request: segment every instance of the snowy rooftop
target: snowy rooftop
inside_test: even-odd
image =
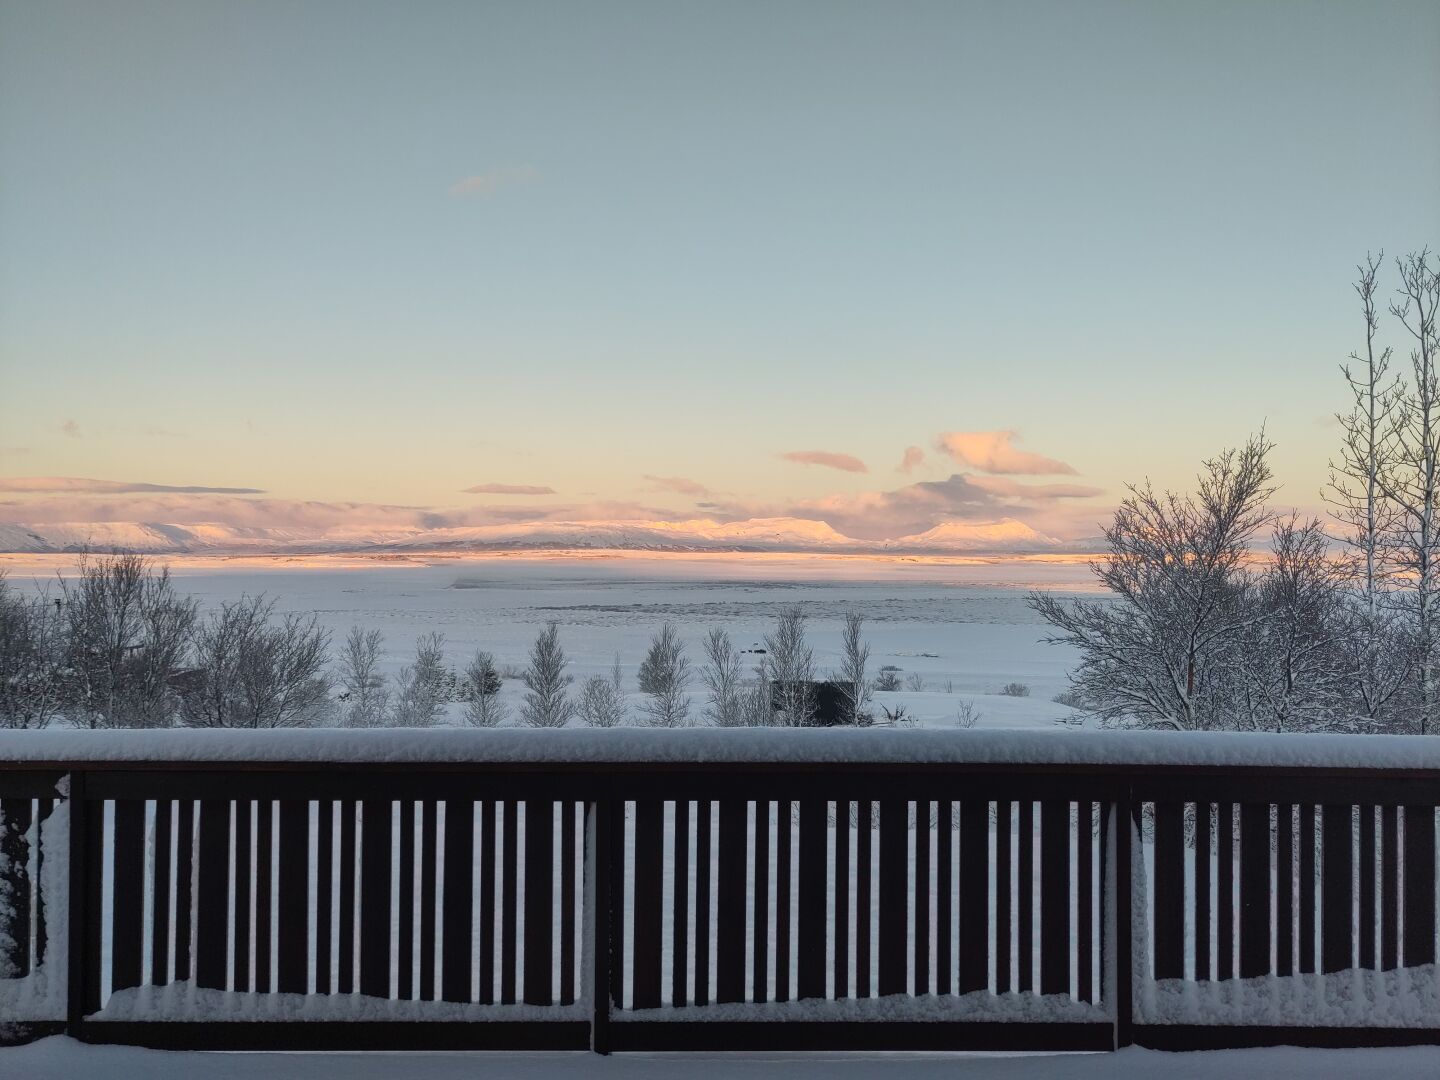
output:
[[[257,731],[94,731],[64,730],[0,732],[0,764],[185,762],[222,764],[228,762],[374,764],[526,763],[530,764],[753,763],[1048,765],[1237,767],[1440,770],[1440,739],[1417,736],[1293,735],[1233,733],[769,729],[691,729],[637,729],[363,730],[325,729]]]

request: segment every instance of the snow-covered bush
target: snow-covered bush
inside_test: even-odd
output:
[[[805,630],[806,616],[802,607],[797,604],[783,609],[778,617],[775,632],[765,636],[767,675],[774,688],[779,721],[783,726],[801,727],[811,723],[815,710],[814,688],[815,676],[813,652],[807,643]]]
[[[384,724],[389,704],[389,693],[384,676],[377,671],[383,644],[383,634],[377,629],[366,631],[357,626],[351,628],[339,657],[339,681],[343,690],[339,696],[343,711],[343,722],[352,727],[374,727]]]
[[[591,727],[608,728],[620,725],[625,718],[626,704],[620,660],[617,653],[610,677],[592,676],[583,684],[577,706],[577,710],[582,722]]]
[[[477,651],[466,670],[463,681],[465,696],[464,717],[467,723],[476,727],[498,727],[505,719],[509,712],[500,697],[501,679],[492,654],[482,650]]]

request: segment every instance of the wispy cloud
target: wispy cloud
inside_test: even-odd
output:
[[[863,461],[851,455],[821,450],[786,451],[778,456],[784,460],[807,465],[815,465],[853,473],[868,473],[868,468]]]
[[[981,432],[951,432],[940,434],[936,446],[957,462],[988,473],[1031,475],[1076,474],[1076,469],[1062,461],[1015,448],[1012,444],[1018,434],[1012,430]]]
[[[495,167],[485,172],[467,177],[454,184],[450,189],[451,194],[458,197],[491,195],[505,188],[531,183],[538,179],[539,173],[532,167],[527,165]]]
[[[72,418],[67,418],[60,423],[59,428],[62,433],[72,438],[81,438],[82,434],[79,423]]]
[[[540,496],[557,494],[553,488],[547,486],[533,485],[521,485],[491,482],[480,484],[464,489],[464,493],[477,494],[532,496]]]
[[[71,477],[0,477],[0,492],[20,494],[38,493],[43,494],[131,494],[154,493],[242,495],[264,494],[263,489],[244,487],[225,487],[202,485],[171,485],[140,482],[118,481]]]
[[[685,477],[665,477],[646,474],[643,478],[651,484],[651,490],[666,491],[699,498],[710,495],[710,491],[705,485]]]
[[[926,456],[924,450],[917,446],[909,446],[905,450],[900,464],[896,467],[896,471],[907,475],[912,473],[915,468],[924,462]]]

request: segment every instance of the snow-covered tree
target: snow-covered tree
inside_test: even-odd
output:
[[[384,724],[389,702],[389,694],[384,676],[377,670],[383,647],[383,634],[377,629],[366,631],[357,626],[351,628],[340,652],[338,665],[344,711],[344,722],[351,727],[374,727]]]
[[[194,629],[192,651],[195,666],[182,683],[180,717],[190,727],[233,728],[274,728],[303,726],[323,722],[332,710],[327,672],[329,636],[314,617],[288,613],[276,619],[275,602],[258,595],[222,605]]]
[[[648,699],[644,705],[644,713],[650,726],[665,727],[682,727],[688,722],[690,699],[686,693],[690,672],[689,662],[673,626],[667,621],[652,641],[640,669],[640,684]]]
[[[173,721],[176,699],[172,684],[184,661],[188,639],[197,619],[197,602],[178,594],[167,569],[156,569],[140,555],[116,555],[94,558],[87,554],[80,558],[74,579],[59,579],[67,644],[66,668],[72,682],[67,695],[72,721],[78,726],[94,728],[169,726]]]
[[[815,711],[815,674],[813,652],[807,643],[805,630],[806,616],[802,605],[796,604],[782,610],[778,616],[775,632],[765,637],[767,675],[773,685],[782,725],[796,727],[810,725]]]
[[[568,663],[558,637],[558,624],[552,620],[538,636],[531,650],[529,666],[523,677],[528,690],[522,711],[522,720],[531,727],[550,728],[564,727],[575,713],[575,705],[568,697],[567,688],[573,679],[565,670]]]
[[[389,722],[396,727],[433,727],[442,717],[444,704],[450,696],[452,679],[444,661],[444,636],[438,633],[432,633],[418,638],[415,662],[401,670]]]
[[[842,641],[842,658],[841,667],[835,678],[840,685],[843,697],[844,722],[856,725],[867,722],[866,707],[873,698],[873,688],[866,672],[871,648],[862,638],[863,619],[858,613],[851,612],[846,615]]]
[[[1440,658],[1440,496],[1440,371],[1436,371],[1440,348],[1436,319],[1440,304],[1440,262],[1427,249],[1396,261],[1400,277],[1399,298],[1389,311],[1414,339],[1410,354],[1411,378],[1400,398],[1394,417],[1395,452],[1380,473],[1378,483],[1396,509],[1388,550],[1398,574],[1397,604],[1405,615],[1411,640],[1412,680],[1412,728],[1422,734],[1434,731],[1440,710],[1436,686],[1436,668]]]
[[[1081,659],[1071,678],[1083,704],[1105,722],[1188,731],[1236,726],[1233,647],[1240,633],[1261,617],[1250,602],[1251,576],[1245,566],[1251,540],[1272,518],[1265,504],[1274,490],[1267,458],[1272,444],[1262,434],[1204,463],[1195,495],[1159,494],[1148,484],[1131,487],[1105,534],[1108,552],[1091,567],[1112,598],[1064,602],[1044,593],[1031,593],[1030,604],[1057,632],[1046,640],[1076,647]]]
[[[0,569],[0,729],[45,728],[62,713],[69,673],[66,665],[64,625],[58,608],[46,595],[24,596],[7,584],[4,571]]]
[[[706,661],[702,668],[702,677],[709,694],[709,703],[706,714],[711,723],[721,727],[735,727],[744,725],[743,694],[740,657],[729,635],[724,629],[716,627],[710,630],[704,642]]]
[[[620,725],[625,717],[626,703],[620,659],[617,653],[610,676],[591,676],[582,686],[577,709],[583,723],[591,727],[608,728]]]
[[[481,650],[476,652],[465,672],[464,685],[465,700],[464,715],[466,722],[472,726],[489,728],[498,726],[506,719],[508,711],[499,695],[502,681],[492,654]]]

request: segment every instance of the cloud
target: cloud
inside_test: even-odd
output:
[[[460,197],[492,195],[504,188],[531,183],[538,179],[538,172],[532,166],[505,166],[493,168],[483,173],[470,176],[459,181],[450,187],[450,193],[454,196]]]
[[[552,495],[557,493],[553,489],[547,486],[531,485],[519,485],[493,482],[480,484],[464,489],[464,493],[477,494],[532,496]]]
[[[891,539],[919,533],[948,520],[989,521],[1012,516],[1043,532],[1074,534],[1073,513],[1065,505],[1102,494],[1101,489],[1072,485],[1030,485],[1008,479],[956,473],[942,480],[916,482],[893,490],[835,494],[821,498],[769,504],[741,501],[713,504],[714,513],[731,521],[759,517],[793,517],[827,522],[840,533],[863,539]],[[1088,513],[1083,528],[1091,531]]]
[[[59,426],[60,430],[66,435],[72,438],[80,438],[82,436],[79,424],[74,419],[68,418],[61,422]]]
[[[788,451],[778,456],[784,460],[807,465],[815,465],[855,473],[868,473],[868,467],[859,459],[851,455],[820,450]]]
[[[896,467],[896,471],[908,475],[919,465],[924,462],[926,456],[924,450],[917,446],[909,446],[905,450],[900,464]]]
[[[710,494],[710,489],[696,481],[683,477],[664,477],[646,474],[643,478],[651,484],[651,490],[675,492],[679,494],[696,497],[702,497]]]
[[[1067,463],[1015,448],[1011,444],[1018,434],[1010,429],[984,432],[950,432],[941,434],[937,441],[937,448],[946,453],[957,462],[988,473],[1034,475],[1058,474],[1073,475],[1077,471]]]
[[[243,487],[224,487],[193,485],[170,485],[139,482],[127,482],[71,477],[0,477],[0,492],[15,493],[117,494],[138,493],[249,495],[264,493],[263,489]]]

